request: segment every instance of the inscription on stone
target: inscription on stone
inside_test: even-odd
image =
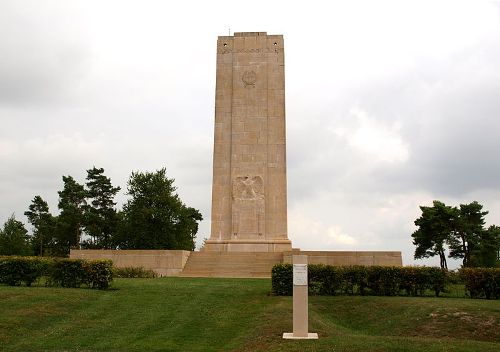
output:
[[[293,285],[296,286],[307,286],[308,282],[307,273],[307,264],[293,264]]]
[[[223,47],[217,50],[218,55],[219,54],[240,53],[283,53],[283,48],[277,48],[247,49],[230,49],[226,47]]]

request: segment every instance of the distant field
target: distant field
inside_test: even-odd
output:
[[[283,341],[281,335],[292,330],[292,297],[269,297],[270,281],[255,279],[213,279],[165,278],[161,279],[116,279],[108,291],[36,287],[31,288],[0,286],[0,350],[5,351],[364,351],[500,351],[500,302],[457,298],[363,297],[310,297],[310,331],[319,333],[320,339],[316,341]]]

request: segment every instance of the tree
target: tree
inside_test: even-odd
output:
[[[420,228],[412,234],[413,242],[416,246],[415,259],[439,255],[442,268],[446,268],[445,244],[450,249],[449,258],[463,258],[462,267],[469,267],[474,266],[491,267],[496,266],[497,258],[500,248],[500,228],[492,224],[488,230],[484,229],[485,221],[484,217],[489,211],[483,211],[483,206],[476,201],[468,204],[461,204],[459,208],[447,206],[439,201],[433,201],[433,207],[425,207],[421,206],[422,214],[414,223]]]
[[[87,200],[87,204],[84,209],[85,210],[84,219],[84,226],[86,234],[91,236],[92,240],[85,243],[87,247],[96,248],[104,248],[108,249],[113,248],[113,236],[116,232],[119,219],[116,212],[114,198],[121,187],[113,187],[109,178],[104,175],[104,168],[94,168],[87,170],[87,180],[86,184],[87,188],[86,194]]]
[[[54,242],[55,221],[54,217],[50,214],[47,202],[37,195],[33,199],[28,211],[23,214],[27,216],[29,222],[34,228],[31,242],[33,246],[34,253],[42,256],[53,246]]]
[[[487,230],[483,231],[479,240],[471,254],[471,266],[484,267],[498,267],[498,254],[500,250],[500,227],[495,225],[491,225]]]
[[[82,227],[86,193],[83,186],[75,181],[71,176],[63,176],[64,187],[63,190],[58,192],[59,196],[58,208],[62,211],[61,212],[57,219],[56,232],[57,240],[58,254],[65,255],[69,253],[70,248],[76,248],[80,245],[80,241],[82,232]]]
[[[203,220],[202,214],[198,210],[191,207],[186,207],[184,206],[181,210],[177,226],[178,239],[179,243],[178,244],[180,248],[189,248],[190,251],[194,251],[195,247],[195,243],[196,235],[198,231],[198,222]]]
[[[461,204],[460,206],[458,219],[456,219],[455,231],[450,234],[448,241],[450,252],[449,256],[453,258],[463,258],[463,267],[467,267],[472,265],[471,260],[471,254],[478,248],[485,231],[484,227],[485,221],[484,216],[488,214],[488,211],[482,211],[483,206],[476,201],[469,204]]]
[[[32,253],[29,241],[28,232],[25,227],[23,223],[15,219],[14,213],[13,213],[4,224],[2,229],[0,229],[0,255],[19,255],[23,256],[32,254]]]
[[[439,201],[434,201],[432,207],[421,206],[422,215],[413,223],[419,227],[412,235],[413,243],[416,247],[414,257],[416,259],[431,257],[438,255],[440,259],[440,266],[447,269],[447,265],[445,251],[445,246],[451,232],[455,230],[456,220],[458,216],[458,212],[456,208],[448,206]]]
[[[198,228],[197,221],[203,220],[200,212],[193,208],[186,207],[175,192],[174,179],[167,178],[165,168],[153,173],[132,172],[128,184],[128,193],[131,197],[123,207],[123,225],[120,232],[119,248],[136,249],[179,249],[190,250],[194,249],[194,242]]]

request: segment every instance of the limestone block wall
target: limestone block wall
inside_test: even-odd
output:
[[[176,276],[182,271],[191,253],[190,251],[178,250],[71,250],[69,258],[76,259],[94,260],[101,259],[108,259],[113,261],[113,265],[120,268],[129,267],[141,267],[155,271],[159,276]]]
[[[292,263],[292,255],[307,255],[309,264],[321,264],[337,266],[364,265],[362,266],[402,266],[402,257],[400,251],[293,251],[291,252],[285,252],[283,258],[283,263]]]

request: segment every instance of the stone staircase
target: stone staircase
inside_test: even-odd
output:
[[[187,262],[179,276],[184,277],[222,277],[245,278],[271,278],[271,270],[274,265],[283,262],[283,253],[261,252],[227,252],[205,251],[199,252],[192,252],[187,261]]]

